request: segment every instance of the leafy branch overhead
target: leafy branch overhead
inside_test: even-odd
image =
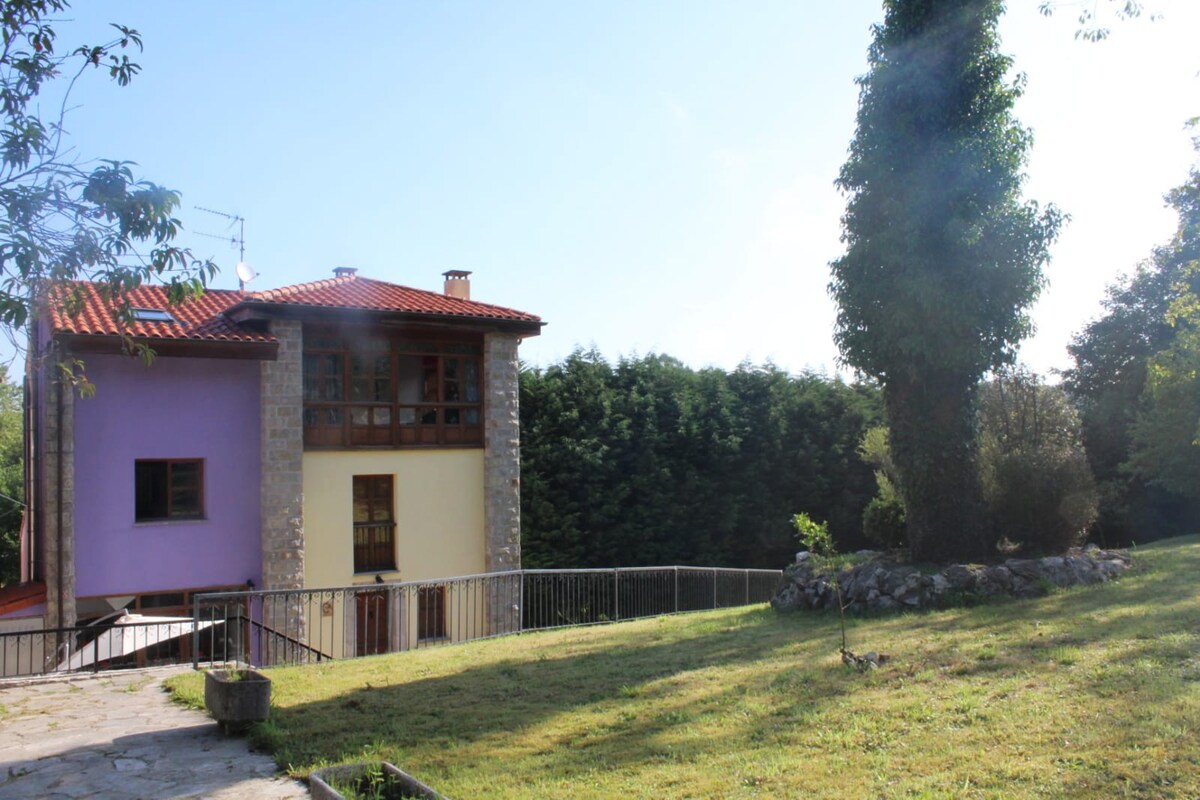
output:
[[[188,250],[172,244],[182,227],[174,215],[180,203],[179,193],[135,176],[133,162],[114,159],[84,159],[68,144],[65,123],[73,88],[90,72],[103,70],[119,86],[128,85],[141,69],[128,54],[143,47],[138,31],[114,23],[115,37],[97,45],[82,45],[60,53],[53,18],[70,6],[65,0],[18,0],[5,4],[0,20],[3,48],[0,52],[0,243],[0,323],[14,333],[28,324],[39,302],[52,303],[68,314],[77,309],[81,298],[72,281],[95,281],[118,321],[133,321],[127,292],[150,280],[166,282],[172,303],[200,295],[217,268],[209,261],[197,260]],[[45,115],[47,100],[56,111]]]
[[[1051,17],[1058,8],[1078,8],[1077,22],[1079,26],[1075,33],[1075,39],[1091,42],[1099,42],[1109,37],[1111,30],[1100,21],[1104,14],[1100,10],[1099,3],[1094,0],[1080,0],[1076,2],[1065,2],[1048,0],[1039,5],[1038,10],[1044,16]],[[1111,13],[1119,20],[1127,20],[1141,17],[1146,4],[1135,0],[1108,0],[1117,7]],[[1153,13],[1147,16],[1153,21],[1161,17]]]

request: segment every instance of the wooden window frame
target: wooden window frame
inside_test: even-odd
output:
[[[453,337],[415,333],[395,334],[369,328],[304,327],[304,372],[303,428],[305,449],[385,449],[443,447],[482,447],[485,414],[482,335]],[[411,402],[400,401],[400,358],[409,356],[435,360],[434,398]],[[371,364],[371,353],[376,356],[384,352],[388,354],[387,399],[353,400],[353,366],[356,356]],[[473,371],[476,400],[447,400],[450,383],[461,389],[471,385],[465,376]],[[340,379],[340,399],[325,398],[327,380]],[[339,376],[328,373],[327,356],[340,357]],[[387,342],[387,350],[356,346],[355,342]],[[448,363],[455,360],[457,375],[448,378]]]
[[[172,459],[135,459],[134,498],[134,522],[138,524],[205,520],[205,460],[201,458],[174,458]],[[139,513],[139,486],[138,473],[140,465],[152,465],[161,463],[166,469],[166,512],[164,516],[144,516]],[[173,493],[175,489],[172,477],[174,466],[180,464],[196,465],[197,469],[197,480],[195,504],[197,510],[193,513],[173,514]]]
[[[396,549],[395,489],[394,475],[354,475],[352,492],[353,568],[355,574],[367,574],[396,571]],[[374,517],[374,499],[381,495],[387,497],[386,520],[371,520],[360,522],[353,519],[353,504],[358,503],[358,486],[360,481],[386,481],[386,491],[381,493],[374,487],[366,489],[367,503],[372,508],[367,517]],[[372,539],[386,530],[386,544]],[[386,552],[387,558],[380,557],[380,552]],[[361,543],[365,539],[373,540]]]

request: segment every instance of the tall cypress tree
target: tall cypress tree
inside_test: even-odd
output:
[[[843,220],[846,254],[832,263],[830,290],[839,307],[835,336],[845,362],[881,381],[914,558],[924,560],[978,556],[988,549],[975,461],[974,398],[979,379],[988,369],[1011,362],[1016,345],[1032,330],[1027,312],[1043,285],[1042,267],[1061,221],[1057,210],[1022,200],[1023,171],[1032,136],[1011,113],[1024,79],[1006,79],[1012,60],[998,52],[997,24],[1004,5],[998,0],[885,0],[885,22],[875,27],[867,74],[859,79],[860,100],[855,137],[836,184],[850,196]]]

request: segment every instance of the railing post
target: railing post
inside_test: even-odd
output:
[[[614,621],[620,621],[619,577],[619,568],[614,568]]]
[[[198,594],[193,594],[193,623],[192,646],[192,655],[193,669],[198,671],[199,653],[199,643],[200,639],[199,616],[200,600]]]
[[[713,598],[712,609],[717,609],[717,597],[718,575],[716,568],[712,568],[713,584]]]
[[[677,565],[673,567],[674,575],[674,609],[675,613],[679,613],[679,566]]]
[[[745,596],[744,605],[750,605],[750,573],[748,569],[744,571],[745,583]]]

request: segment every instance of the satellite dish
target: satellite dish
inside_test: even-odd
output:
[[[239,288],[244,289],[246,284],[254,280],[258,276],[254,269],[244,262],[239,262],[236,266],[235,270],[239,281]]]

